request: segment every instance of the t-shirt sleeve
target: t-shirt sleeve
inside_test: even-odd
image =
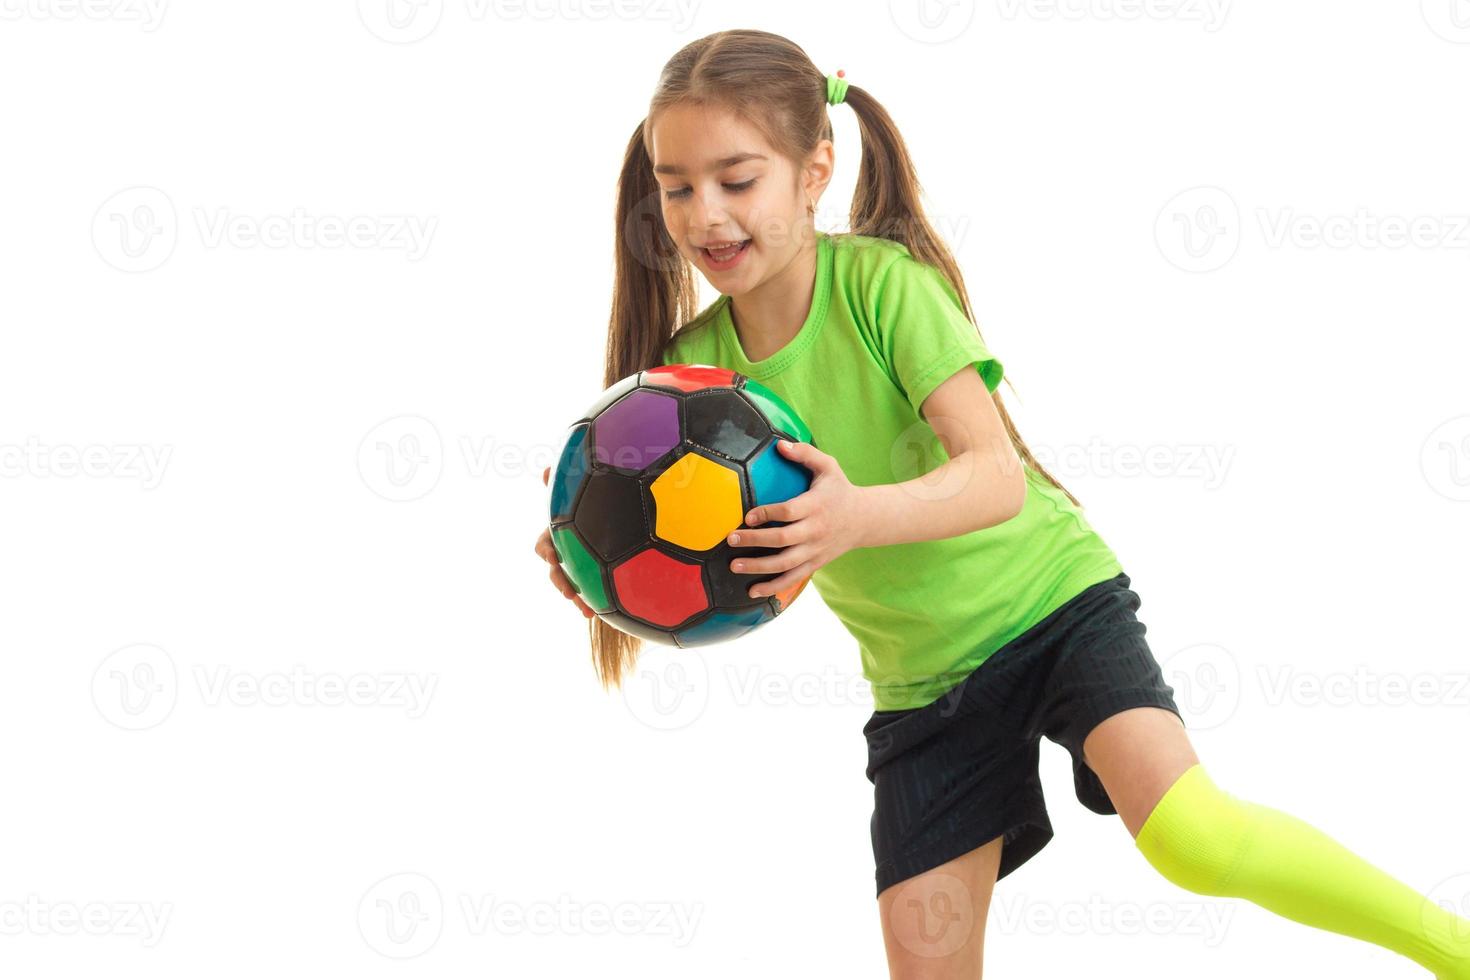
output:
[[[988,349],[974,324],[967,318],[957,293],[939,269],[903,254],[886,268],[878,284],[874,317],[881,356],[918,415],[928,394],[966,365],[974,365],[989,391],[996,390],[1003,376],[1003,365]]]

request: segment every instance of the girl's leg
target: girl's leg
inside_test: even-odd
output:
[[[1443,980],[1470,980],[1470,921],[1453,914],[1374,866],[1310,824],[1274,808],[1236,798],[1217,787],[1193,756],[1184,728],[1172,711],[1141,707],[1113,715],[1095,727],[1084,742],[1084,758],[1096,772],[1145,858],[1171,882],[1199,894],[1241,897],[1292,920],[1382,946],[1409,957]]]
[[[877,896],[891,980],[980,980],[982,974],[984,933],[990,901],[999,870],[1003,837],[999,837],[935,868],[888,887]]]

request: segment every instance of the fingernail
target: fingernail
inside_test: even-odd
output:
[[[741,536],[737,533],[733,533],[735,534],[731,534],[729,540],[732,545],[738,544],[741,540]]]
[[[743,571],[745,567],[743,562],[733,562],[732,565],[732,570],[738,572]]]

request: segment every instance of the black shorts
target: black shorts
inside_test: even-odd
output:
[[[1135,707],[1154,706],[1181,713],[1144,636],[1147,627],[1134,616],[1142,601],[1122,572],[1114,578],[1091,585],[990,656],[958,684],[927,705],[915,709],[874,712],[863,730],[868,748],[867,778],[875,785],[871,831],[877,891],[949,861],[1003,834],[1000,879],[1036,855],[1053,837],[1038,771],[1041,736],[1066,747],[1072,756],[1075,791],[1080,802],[1098,814],[1118,813],[1097,776],[1084,760],[1082,746],[1090,730],[1110,715]]]

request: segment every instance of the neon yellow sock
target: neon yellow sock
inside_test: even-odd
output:
[[[1178,886],[1200,894],[1243,898],[1294,921],[1382,946],[1412,959],[1443,980],[1470,980],[1470,920],[1457,916],[1351,852],[1323,832],[1289,814],[1235,797],[1218,788],[1199,763],[1186,770],[1164,795],[1139,832],[1135,844],[1152,866]]]

